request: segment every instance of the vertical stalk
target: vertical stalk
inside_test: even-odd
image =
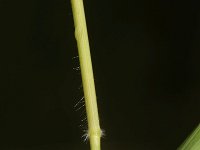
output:
[[[88,36],[86,22],[84,9],[83,0],[71,0],[73,14],[75,30],[75,37],[77,41],[78,51],[82,78],[85,101],[86,110],[88,123],[88,135],[90,140],[90,144],[91,150],[100,150],[100,146],[101,128],[100,130],[98,111],[96,99],[96,94],[94,81],[92,65],[90,53],[90,50]]]

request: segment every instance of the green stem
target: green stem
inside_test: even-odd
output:
[[[90,53],[90,50],[88,36],[86,23],[85,16],[84,8],[83,4],[83,0],[71,0],[75,29],[75,37],[77,41],[78,50],[80,63],[81,72],[83,85],[84,94],[86,109],[88,124],[88,134],[90,141],[91,150],[100,150],[100,146],[101,128],[100,130],[98,111],[96,99],[96,94],[94,81],[92,65]]]

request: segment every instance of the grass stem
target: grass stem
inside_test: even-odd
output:
[[[98,109],[97,107],[96,94],[94,81],[92,65],[88,36],[86,22],[84,9],[83,0],[71,0],[73,14],[75,30],[75,37],[77,41],[78,51],[80,64],[83,87],[85,102],[87,116],[88,124],[88,138],[89,136],[91,150],[100,150],[100,145],[101,131],[99,123]]]

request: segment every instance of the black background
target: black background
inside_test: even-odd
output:
[[[200,108],[200,93],[200,51],[200,13],[197,1],[193,0],[187,2],[167,0],[122,0],[84,0],[94,71],[99,108],[101,127],[107,132],[102,141],[102,150],[175,150],[199,122]],[[0,150],[7,150],[68,150],[89,149],[89,142],[84,143],[81,138],[83,134],[81,124],[86,127],[85,122],[81,123],[83,109],[76,112],[74,106],[82,96],[80,71],[72,70],[78,66],[78,59],[71,59],[77,55],[77,49],[74,34],[73,17],[69,0],[0,0],[0,92]]]

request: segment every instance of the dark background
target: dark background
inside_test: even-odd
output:
[[[101,127],[107,132],[102,141],[102,150],[175,150],[184,140],[187,136],[199,123],[200,109],[200,58],[200,10],[196,0],[187,1],[157,0],[84,0],[90,41],[99,108]],[[71,59],[77,55],[76,42],[74,36],[73,18],[69,0],[0,0],[0,105],[0,150],[7,150],[84,150],[89,149],[89,143],[84,143],[81,137],[86,124],[80,122],[84,115],[83,110],[75,111],[74,106],[82,96],[80,71],[72,70],[78,66],[78,59]],[[79,127],[80,123],[84,127]]]

